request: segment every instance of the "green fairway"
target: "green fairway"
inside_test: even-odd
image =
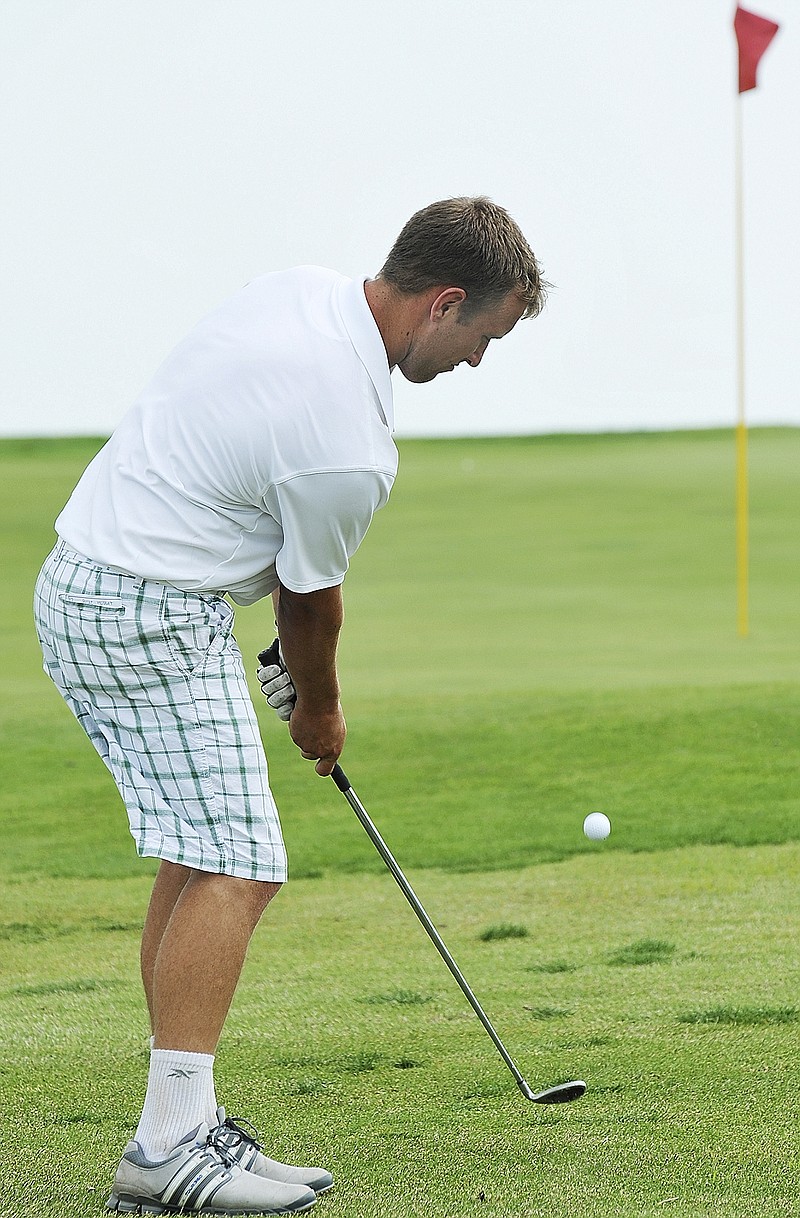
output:
[[[779,1215],[798,1213],[796,1083],[800,996],[796,945],[800,870],[800,658],[800,429],[765,429],[751,433],[751,637],[737,639],[733,553],[734,440],[726,432],[401,443],[401,471],[389,507],[377,517],[347,579],[340,669],[350,734],[342,763],[533,1087],[583,1075],[590,1089],[580,1104],[548,1111],[527,1105],[339,793],[296,754],[283,725],[258,707],[296,882],[282,892],[258,933],[218,1059],[220,1101],[270,1131],[272,1151],[325,1159],[341,1181],[317,1212],[361,1216],[552,1215]],[[42,673],[30,616],[33,579],[53,539],[52,522],[97,443],[77,440],[0,442],[0,529],[7,594],[0,677],[0,824],[0,1094],[26,1152],[0,1188],[0,1214],[78,1217],[99,1212],[113,1167],[139,1111],[146,1065],[146,1017],[136,975],[137,939],[155,864],[136,859],[113,783]],[[237,610],[237,635],[248,662],[273,636],[269,607]],[[601,844],[583,838],[582,819],[595,808],[610,815],[612,836]]]
[[[703,847],[639,856],[607,853],[518,871],[461,877],[430,871],[411,877],[528,1081],[541,1087],[574,1075],[587,1078],[589,1093],[576,1105],[546,1110],[526,1103],[388,875],[300,881],[280,895],[258,933],[219,1054],[218,1089],[230,1109],[259,1123],[275,1154],[325,1161],[341,1181],[318,1213],[373,1218],[582,1214],[632,1218],[669,1213],[726,1218],[797,1214],[796,1166],[800,1145],[795,1104],[800,978],[796,947],[800,846]],[[35,881],[6,888],[6,915],[10,920],[0,1012],[6,1043],[2,1080],[8,1101],[16,1105],[15,1138],[27,1151],[5,1182],[2,1213],[85,1216],[98,1212],[121,1148],[136,1123],[146,1062],[146,1015],[136,979],[137,927],[149,888],[143,878],[120,881]],[[486,942],[480,935],[497,922],[523,924],[530,935]],[[50,1156],[42,1175],[23,1168],[45,1144]],[[654,955],[638,946],[649,941],[663,945]]]

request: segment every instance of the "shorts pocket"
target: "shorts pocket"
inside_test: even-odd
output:
[[[67,593],[62,595],[61,600],[66,616],[93,617],[122,617],[125,612],[125,604],[121,597],[89,595],[75,593]]]
[[[233,623],[233,610],[227,602],[221,599],[207,599],[197,595],[195,603],[189,611],[183,601],[174,607],[167,602],[164,611],[164,622],[167,640],[175,663],[189,676],[204,670],[220,656],[231,634]]]
[[[60,619],[56,642],[59,663],[69,685],[77,689],[114,691],[122,686],[146,699],[150,690],[161,683],[160,673],[177,670],[160,617],[158,603],[131,597],[64,592],[59,599],[58,612]]]

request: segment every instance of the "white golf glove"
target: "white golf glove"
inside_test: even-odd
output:
[[[296,702],[296,692],[286,667],[279,642],[277,638],[268,650],[259,654],[260,665],[256,675],[267,702],[274,710],[279,719],[289,721]]]

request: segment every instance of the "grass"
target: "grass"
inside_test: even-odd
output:
[[[480,933],[479,937],[481,941],[488,942],[499,940],[519,938],[524,938],[528,936],[529,932],[526,927],[511,923],[502,923],[488,927]]]
[[[797,1022],[800,1015],[797,1006],[781,1007],[746,1006],[742,1007],[724,1005],[701,1011],[684,1012],[679,1017],[680,1022],[690,1024],[720,1024],[750,1027],[778,1025]]]
[[[660,1214],[742,1216],[796,1213],[796,1164],[800,1143],[794,1108],[799,967],[796,949],[800,845],[749,848],[694,846],[664,854],[601,853],[523,869],[470,875],[425,871],[410,875],[528,1082],[540,1087],[577,1075],[590,1083],[584,1101],[562,1109],[534,1109],[522,1097],[387,874],[298,881],[282,893],[257,934],[220,1050],[217,1082],[230,1110],[250,1116],[268,1135],[275,1152],[329,1162],[340,1182],[319,1213],[381,1218],[385,1215],[611,1215],[628,1218]],[[99,1213],[113,1163],[136,1118],[146,1060],[146,1020],[136,979],[137,933],[98,931],[90,913],[116,911],[132,921],[148,899],[147,879],[63,880],[57,898],[74,931],[68,955],[60,938],[5,943],[0,1015],[7,1045],[0,1076],[6,1098],[18,1101],[14,1124],[17,1145],[51,1147],[49,1173],[7,1173],[3,1213],[83,1216]],[[45,878],[7,886],[3,896],[8,920],[45,919],[55,902],[52,881]],[[674,944],[672,957],[643,968],[614,968],[612,955],[629,943],[631,931]],[[524,909],[533,931],[530,938],[481,943],[473,932],[489,918]],[[529,966],[562,950],[569,942],[573,971],[535,975]]]
[[[535,1087],[585,1075],[590,1089],[580,1104],[552,1110],[528,1107],[332,783],[318,783],[274,718],[261,717],[295,877],[258,930],[219,1054],[219,1097],[268,1132],[271,1152],[324,1160],[340,1181],[318,1211],[364,1218],[544,1215],[770,1217],[800,1210],[793,1094],[797,1031],[800,799],[798,795],[800,571],[800,431],[776,428],[751,434],[751,638],[736,638],[733,569],[733,442],[725,433],[403,443],[400,476],[390,507],[378,516],[348,578],[341,662],[350,732],[344,766],[519,1065]],[[138,1114],[146,1065],[146,1015],[136,976],[137,940],[154,865],[135,859],[114,786],[40,671],[29,608],[35,573],[52,540],[52,521],[97,443],[80,440],[0,443],[0,530],[6,595],[0,678],[0,1042],[0,1101],[25,1152],[4,1176],[0,1215],[79,1218],[100,1212],[114,1164]],[[271,614],[258,605],[238,612],[237,636],[247,657],[271,639]],[[580,830],[585,813],[598,808],[613,821],[609,841],[590,844]]]
[[[609,959],[609,963],[616,966],[637,966],[655,963],[662,963],[671,959],[677,949],[674,944],[662,940],[644,939],[628,945],[614,952]]]

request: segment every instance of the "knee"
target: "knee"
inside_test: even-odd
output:
[[[237,884],[245,886],[239,889],[239,895],[242,903],[241,907],[249,921],[251,928],[255,928],[268,905],[281,887],[280,883],[261,881],[239,880]]]
[[[213,889],[218,899],[229,907],[235,907],[255,926],[269,903],[283,885],[278,882],[251,880],[223,874],[205,873],[195,873],[195,881],[204,884],[207,893],[209,888]]]
[[[206,903],[210,901],[218,906],[220,911],[237,909],[254,927],[282,884],[265,879],[243,879],[239,876],[225,876],[222,872],[210,871],[192,871],[188,887],[196,893]]]
[[[251,906],[258,920],[270,902],[283,885],[279,882],[259,881],[243,881],[255,890],[249,893]]]

